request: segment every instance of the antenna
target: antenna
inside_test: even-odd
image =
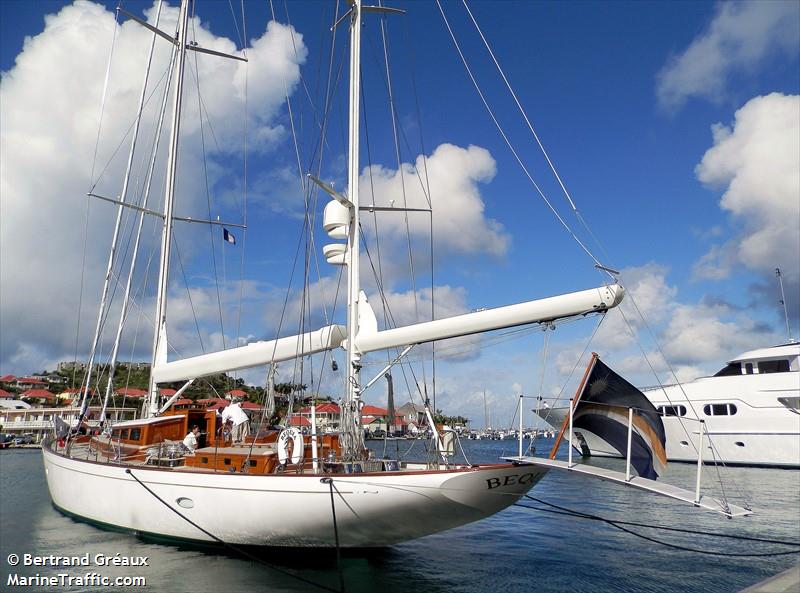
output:
[[[781,271],[779,267],[775,267],[775,272],[776,276],[779,282],[781,294],[781,298],[779,302],[783,307],[787,331],[789,342],[794,342],[791,332],[791,327],[789,321],[788,312],[786,303]]]

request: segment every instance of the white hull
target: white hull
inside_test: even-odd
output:
[[[666,453],[669,461],[696,462],[699,437],[699,419],[704,419],[708,438],[704,440],[703,460],[707,462],[721,461],[727,464],[800,468],[800,415],[778,400],[796,398],[800,393],[800,373],[797,369],[796,346],[785,347],[792,357],[792,370],[787,372],[704,377],[687,383],[643,391],[644,395],[657,407],[669,406],[685,408],[685,416],[666,416],[662,418],[666,434]],[[573,444],[579,452],[602,457],[620,457],[619,453],[600,437],[583,429],[575,429]],[[568,408],[556,408],[541,412],[551,424],[559,428],[568,416]],[[707,406],[731,404],[735,407],[735,414],[708,415]],[[759,351],[765,359],[767,354],[774,356],[772,348]],[[754,356],[742,359],[757,364],[760,358]]]
[[[443,471],[376,473],[357,475],[252,475],[186,471],[146,467],[129,467],[69,458],[44,446],[43,453],[47,482],[54,505],[66,512],[86,520],[138,532],[179,539],[215,541],[167,507],[135,480],[134,475],[172,508],[227,543],[267,546],[333,547],[335,543],[329,485],[320,480],[325,477],[333,477],[336,516],[340,545],[344,547],[377,547],[390,545],[452,528],[487,517],[514,503],[546,473],[546,469],[505,464]],[[193,508],[185,508],[176,502],[180,499],[190,499]]]

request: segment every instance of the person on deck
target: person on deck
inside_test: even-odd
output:
[[[198,442],[197,438],[200,434],[200,430],[198,425],[192,425],[190,432],[186,435],[183,441],[183,445],[188,449],[191,454],[194,454],[198,446]]]
[[[224,423],[230,420],[233,426],[232,436],[234,444],[241,443],[250,433],[249,419],[247,415],[242,409],[238,403],[232,403],[222,410],[222,421]]]

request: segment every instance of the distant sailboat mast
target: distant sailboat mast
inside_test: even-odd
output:
[[[785,319],[788,337],[789,342],[794,342],[791,331],[784,289],[782,279],[782,272],[778,266],[775,270],[776,276],[779,282],[781,294],[780,304],[782,305]]]

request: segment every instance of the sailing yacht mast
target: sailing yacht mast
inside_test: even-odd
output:
[[[166,318],[168,275],[173,226],[173,212],[178,149],[186,48],[186,38],[188,26],[189,0],[182,0],[181,4],[175,41],[177,54],[175,62],[175,82],[171,133],[167,165],[165,199],[158,287],[156,305],[153,357],[151,369],[155,369],[159,363],[165,363],[167,359]],[[155,416],[158,411],[158,389],[152,371],[149,382],[149,399],[148,416]]]
[[[360,353],[355,345],[358,331],[358,314],[360,287],[359,260],[359,243],[360,239],[359,216],[359,125],[361,14],[361,0],[353,0],[351,5],[350,36],[349,148],[348,153],[348,197],[351,203],[350,207],[351,221],[349,226],[346,263],[348,276],[347,359],[347,372],[345,405],[343,407],[344,430],[347,435],[344,454],[348,457],[356,456],[364,447],[360,418]]]

